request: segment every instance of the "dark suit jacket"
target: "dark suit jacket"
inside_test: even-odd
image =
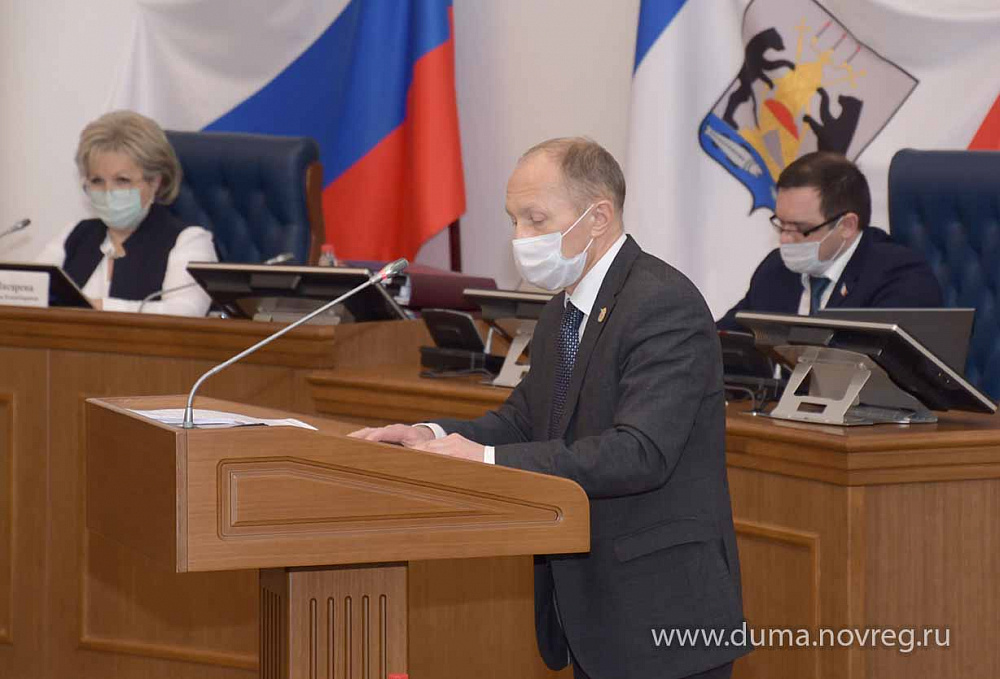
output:
[[[531,346],[531,369],[502,407],[474,421],[439,421],[445,430],[496,448],[497,464],[569,478],[581,485],[591,500],[591,552],[584,555],[556,555],[536,560],[536,627],[540,653],[554,670],[567,664],[566,639],[583,671],[596,678],[682,677],[723,664],[748,651],[744,647],[656,647],[652,630],[662,628],[734,628],[742,623],[740,575],[724,458],[725,419],[720,346],[710,313],[696,287],[675,269],[647,254],[629,236],[605,277],[580,345],[557,439],[547,440],[557,353],[556,341],[564,306],[564,295],[557,295],[542,311]]]
[[[938,282],[924,258],[917,252],[892,240],[890,236],[877,227],[868,227],[862,231],[861,241],[833,289],[826,308],[866,308],[871,307],[894,308],[943,307],[943,296]],[[803,288],[800,274],[788,270],[781,259],[779,249],[774,249],[762,262],[752,276],[747,295],[716,323],[719,330],[746,330],[734,319],[737,311],[797,313]]]

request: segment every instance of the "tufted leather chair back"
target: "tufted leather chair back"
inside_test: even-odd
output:
[[[200,225],[212,231],[221,262],[257,263],[285,252],[294,253],[296,264],[315,264],[324,235],[321,203],[322,177],[318,146],[314,139],[235,133],[167,131],[167,136],[183,167],[183,180],[179,196],[169,209],[187,224]]]
[[[905,149],[895,154],[890,164],[888,180],[890,229],[894,238],[925,255],[941,285],[947,307],[975,307],[976,313],[966,370],[966,379],[996,400],[1000,397],[1000,312],[997,301],[1000,294],[1000,152],[982,151],[924,151]]]

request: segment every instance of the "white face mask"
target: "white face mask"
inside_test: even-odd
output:
[[[592,203],[565,232],[555,232],[533,237],[516,239],[512,241],[513,254],[516,265],[522,277],[531,284],[553,292],[558,291],[574,283],[580,278],[586,263],[586,254],[593,241],[592,237],[582,252],[570,258],[566,258],[562,253],[563,238],[595,207]]]
[[[137,187],[128,189],[115,189],[107,191],[87,190],[91,205],[97,217],[112,229],[128,231],[135,228],[144,220],[150,209],[151,205],[142,206],[140,191]]]
[[[842,242],[836,253],[829,260],[819,260],[820,247],[839,226],[840,219],[834,226],[822,240],[818,241],[791,243],[784,243],[780,245],[780,254],[783,262],[788,269],[796,273],[814,276],[822,276],[837,258],[843,249],[847,241]]]

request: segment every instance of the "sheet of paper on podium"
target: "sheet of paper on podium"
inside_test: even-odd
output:
[[[244,426],[289,426],[303,428],[316,431],[315,427],[294,418],[272,419],[254,417],[237,413],[195,408],[193,417],[195,425],[202,428],[207,427],[222,428]],[[184,419],[184,408],[168,408],[151,410],[132,410],[130,411],[161,423],[176,426],[182,426]]]

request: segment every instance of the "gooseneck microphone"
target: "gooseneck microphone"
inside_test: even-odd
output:
[[[137,313],[141,313],[145,305],[152,300],[163,296],[199,285],[197,281],[170,288],[161,289],[150,294],[141,300]]]
[[[25,218],[16,222],[6,230],[0,233],[0,239],[27,228],[31,223],[31,219]]]
[[[388,278],[399,274],[408,266],[408,262],[404,257],[389,263],[363,283],[276,332],[222,363],[212,368],[199,377],[190,390],[184,414],[183,429],[194,429],[193,412],[193,403],[197,391],[204,381],[262,348],[281,336],[302,325],[356,294],[370,285],[383,282]]]

